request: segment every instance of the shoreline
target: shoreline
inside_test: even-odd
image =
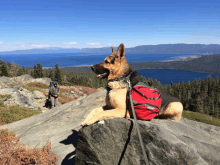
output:
[[[82,66],[62,66],[60,67],[59,65],[59,68],[74,67],[89,67],[94,65],[84,65]],[[47,69],[54,68],[56,67],[42,67],[42,69]]]
[[[199,58],[202,56],[200,55],[201,56],[197,55],[198,56],[193,55],[191,56],[183,56],[177,57],[173,60],[167,60],[157,61],[160,62],[165,62],[180,61],[188,61],[194,59]],[[90,67],[94,65],[83,65],[81,66],[62,66],[58,68],[74,67]],[[49,69],[54,68],[56,67],[42,67],[42,69]],[[149,62],[151,61],[146,61]]]

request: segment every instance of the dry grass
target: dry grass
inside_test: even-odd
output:
[[[81,91],[86,94],[92,94],[98,92],[98,90],[96,89],[91,88],[83,86],[74,86],[79,88],[80,87],[83,89]]]
[[[0,97],[3,98],[9,99],[13,97],[9,94],[6,94],[2,95],[1,93]]]
[[[30,165],[55,165],[57,160],[58,160],[58,156],[51,153],[51,145],[48,141],[42,148],[33,148],[33,149],[25,147],[25,144],[19,143],[19,138],[15,137],[15,133],[9,133],[7,129],[3,130],[0,130],[0,164],[3,165]]]
[[[79,98],[77,97],[67,97],[65,98],[59,97],[58,100],[59,101],[63,104],[70,102],[68,101],[72,101]]]
[[[85,94],[91,94],[99,91],[96,89],[91,88],[83,86],[81,86],[77,85],[68,87],[60,85],[61,92],[62,91],[68,93],[68,92],[73,91],[79,94],[80,96],[80,93],[78,91],[79,90],[84,93]],[[83,89],[81,91],[79,88]],[[77,90],[76,88],[77,88],[79,89]]]
[[[48,89],[49,87],[49,85],[39,82],[33,82],[25,84],[30,87],[35,87],[39,88]]]

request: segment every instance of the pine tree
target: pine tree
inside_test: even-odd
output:
[[[33,74],[33,78],[37,78],[37,68],[35,64],[34,65]]]
[[[49,74],[48,76],[53,82],[54,80],[54,75],[52,70],[49,70]]]
[[[41,64],[38,62],[37,66],[36,71],[37,78],[39,78],[43,77],[43,70]]]
[[[9,76],[7,64],[3,61],[0,61],[0,66],[1,76]]]
[[[23,69],[21,68],[19,68],[17,75],[17,76],[21,76],[23,73]]]
[[[31,71],[30,70],[30,74],[33,78],[34,76],[33,72],[34,73],[35,72]]]
[[[54,76],[54,80],[58,82],[60,84],[62,84],[61,72],[59,68],[57,62],[55,66]]]
[[[46,69],[45,77],[49,77],[48,70]]]

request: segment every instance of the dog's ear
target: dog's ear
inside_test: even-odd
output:
[[[125,48],[123,43],[121,43],[118,48],[117,51],[116,56],[121,59],[121,58],[125,56]]]
[[[114,54],[115,56],[116,53],[113,46],[112,47],[112,54]]]

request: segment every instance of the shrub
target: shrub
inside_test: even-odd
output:
[[[63,104],[68,103],[70,101],[77,99],[79,97],[69,97],[63,98],[59,97],[58,100],[59,101]]]
[[[49,85],[39,82],[33,82],[26,84],[27,86],[32,87],[36,87],[46,89],[50,88],[49,87]]]
[[[41,89],[40,88],[32,87],[26,85],[22,85],[23,87],[24,88],[32,92],[36,90],[41,91]]]
[[[9,164],[11,165],[16,164],[21,164],[25,165],[26,164],[46,164],[55,165],[58,159],[58,156],[54,155],[52,155],[51,150],[51,145],[48,141],[42,148],[33,148],[33,149],[24,147],[26,146],[24,145],[26,144],[18,143],[20,139],[15,136],[15,133],[11,133],[6,129],[4,130],[0,130],[0,142],[1,140],[0,146],[1,150],[0,151],[0,164],[4,165]]]
[[[10,95],[6,94],[4,95],[0,95],[1,98],[5,98],[9,99],[13,97],[9,94]]]
[[[12,122],[20,120],[40,113],[42,112],[35,110],[28,109],[30,108],[21,107],[17,105],[13,106],[5,107],[0,107],[0,122],[8,123],[12,123]],[[0,102],[1,104],[1,99]],[[3,103],[4,105],[4,102]]]
[[[0,100],[0,107],[5,107],[4,102],[5,101]]]
[[[14,84],[8,84],[8,86],[17,86]]]

